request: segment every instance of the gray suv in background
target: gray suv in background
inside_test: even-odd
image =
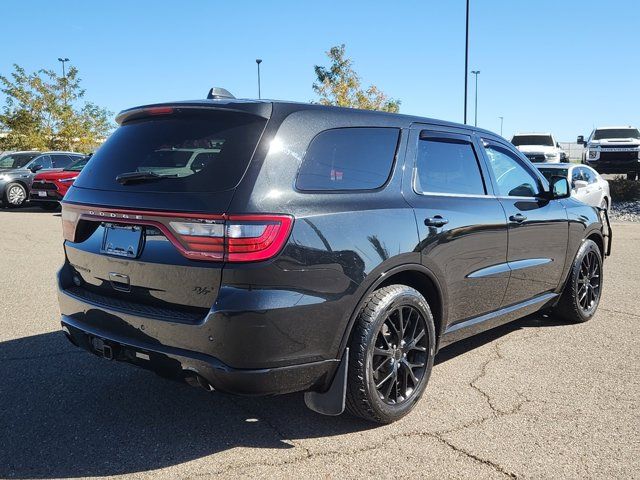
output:
[[[81,153],[52,151],[53,152],[14,152],[0,157],[0,199],[6,206],[20,206],[27,200],[33,179],[37,171],[42,170],[62,169],[83,157]]]

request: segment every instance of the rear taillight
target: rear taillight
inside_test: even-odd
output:
[[[293,222],[292,217],[283,215],[239,215],[229,217],[226,223],[225,237],[226,241],[226,259],[231,262],[242,262],[266,260],[278,254],[288,239]]]
[[[62,220],[64,238],[72,242],[79,242],[78,225],[86,223],[106,222],[154,226],[161,230],[164,234],[185,257],[197,260],[240,262],[250,262],[271,259],[279,253],[288,239],[293,223],[293,217],[286,215],[208,215],[122,210],[100,210],[89,207],[63,203]]]
[[[292,224],[292,218],[284,215],[235,215],[226,217],[223,221],[206,223],[201,221],[177,222],[173,221],[168,224],[187,249],[187,256],[195,258],[201,255],[205,255],[210,258],[215,257],[231,262],[245,262],[265,260],[273,257],[281,250],[289,235]]]

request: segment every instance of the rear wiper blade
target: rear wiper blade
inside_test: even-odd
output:
[[[122,173],[116,176],[116,181],[124,185],[131,183],[151,181],[158,180],[164,178],[176,178],[178,175],[161,175],[154,172],[149,171],[145,171],[139,172],[135,171],[131,172]]]

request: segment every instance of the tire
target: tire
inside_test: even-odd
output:
[[[390,285],[375,291],[369,295],[357,317],[351,337],[346,399],[346,408],[349,413],[373,422],[387,424],[398,420],[410,412],[421,397],[427,384],[432,369],[435,352],[435,329],[432,313],[424,297],[413,288],[403,285]],[[402,330],[405,335],[397,335]]]
[[[43,202],[38,205],[41,209],[48,211],[53,211],[57,210],[60,206],[56,201],[56,203],[52,202]]]
[[[11,182],[6,186],[4,194],[4,203],[9,207],[16,207],[20,206],[24,204],[27,198],[27,191],[25,187],[21,184],[17,182]]]
[[[568,321],[574,323],[582,323],[591,319],[595,314],[601,298],[603,282],[603,266],[601,253],[597,245],[591,240],[585,240],[578,251],[574,260],[566,283],[558,303],[551,312]],[[594,261],[596,268],[592,266]],[[587,278],[584,273],[588,273]]]

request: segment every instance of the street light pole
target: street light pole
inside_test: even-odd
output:
[[[261,99],[261,89],[260,70],[260,64],[262,63],[262,59],[256,59],[257,68],[258,88],[258,98]]]
[[[480,70],[475,70],[470,72],[475,75],[475,113],[474,126],[477,126],[477,111],[478,91],[478,74],[480,74]]]
[[[500,130],[500,134],[502,137],[503,133],[503,121],[504,117],[503,116],[499,116],[501,117],[497,117],[499,118],[501,122]]]
[[[469,6],[470,0],[466,0],[466,25],[465,48],[465,70],[464,77],[465,81],[464,86],[464,124],[468,123],[467,122],[467,104],[468,76],[468,61],[469,39]]]
[[[69,61],[69,59],[65,57],[66,58],[59,57],[58,60],[62,63],[63,79],[63,93],[65,106],[67,105],[66,84],[66,76],[65,63]]]

